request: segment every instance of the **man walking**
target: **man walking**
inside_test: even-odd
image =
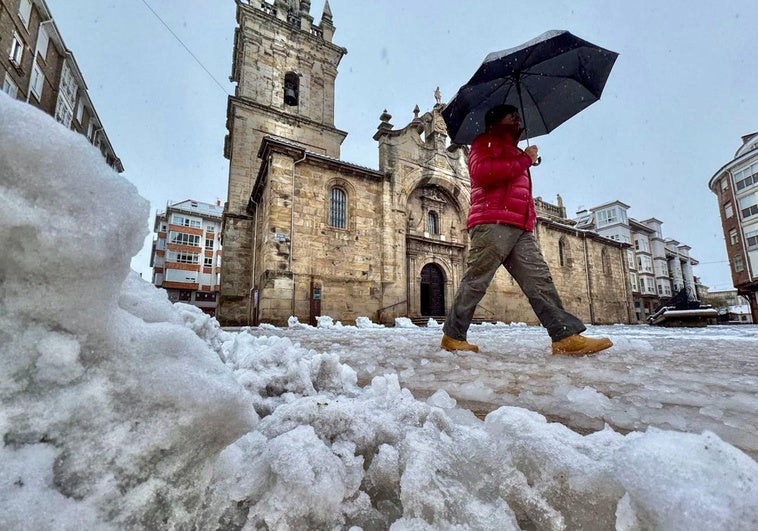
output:
[[[470,250],[466,270],[443,328],[442,348],[451,351],[459,350],[478,352],[478,347],[467,342],[467,332],[477,305],[484,295],[498,268],[503,265],[516,281],[528,299],[536,315],[551,337],[553,354],[572,355],[592,354],[613,346],[608,338],[587,338],[580,334],[587,329],[580,319],[565,310],[533,233],[536,220],[529,169],[538,159],[538,147],[533,145],[521,150],[518,143],[522,130],[521,118],[516,108],[510,105],[502,104],[489,109],[485,119],[486,130],[472,142],[468,160],[471,188],[471,204],[467,222],[470,238]]]

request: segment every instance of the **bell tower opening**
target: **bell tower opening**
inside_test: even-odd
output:
[[[290,106],[297,106],[299,103],[299,94],[300,88],[299,83],[300,79],[297,73],[290,71],[285,74],[284,83],[284,104]]]

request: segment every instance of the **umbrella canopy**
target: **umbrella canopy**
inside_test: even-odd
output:
[[[470,144],[485,128],[484,116],[489,109],[499,104],[508,103],[520,109],[525,129],[524,138],[531,138],[546,134],[599,99],[618,54],[595,45],[563,30],[552,30],[517,47],[490,53],[469,81],[463,85],[442,111],[451,141],[457,144]]]

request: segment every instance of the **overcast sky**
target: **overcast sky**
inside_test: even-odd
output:
[[[372,137],[384,108],[388,110],[397,129],[411,121],[415,104],[424,112],[434,106],[434,90],[439,85],[443,101],[448,101],[491,51],[513,47],[550,29],[562,29],[620,54],[600,101],[534,143],[539,146],[544,163],[533,171],[534,193],[553,203],[560,193],[571,217],[578,209],[618,200],[630,205],[629,215],[639,220],[655,217],[663,221],[663,235],[692,246],[692,255],[701,262],[694,271],[711,290],[732,288],[716,198],[706,186],[713,174],[733,157],[744,135],[758,131],[758,99],[754,82],[758,67],[754,41],[758,22],[758,4],[753,0],[724,1],[716,5],[706,0],[638,0],[634,2],[479,0],[475,2],[387,0],[330,0],[336,32],[333,42],[349,50],[340,65],[336,85],[335,126],[349,133],[340,153],[343,160],[377,169],[378,149]],[[227,96],[233,92],[230,76],[236,4],[231,0],[46,0],[65,42],[76,58],[100,117],[128,178],[151,203],[152,216],[169,202],[191,199],[207,202],[226,201],[229,162],[223,157]],[[131,266],[149,280],[150,235]],[[311,13],[319,23],[324,2],[312,0]]]

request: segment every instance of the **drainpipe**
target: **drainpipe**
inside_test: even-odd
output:
[[[594,310],[593,306],[592,297],[592,287],[590,271],[590,265],[588,248],[587,243],[586,233],[583,233],[583,237],[584,249],[586,268],[585,267],[586,275],[586,281],[588,293],[588,297],[590,318],[590,323],[595,324]]]
[[[248,326],[251,326],[253,320],[252,315],[254,307],[253,302],[253,293],[256,283],[256,259],[257,225],[257,220],[259,203],[255,201],[251,199],[251,200],[255,206],[255,212],[253,221],[254,225],[252,248],[252,262],[251,285],[249,292]]]
[[[291,315],[295,316],[295,299],[296,295],[295,288],[295,276],[292,267],[294,248],[294,218],[295,196],[295,186],[296,166],[307,158],[305,150],[304,150],[300,159],[294,161],[292,167],[292,192],[290,208],[291,208],[290,231],[290,242],[289,265],[289,270],[292,275],[293,285],[291,305]]]
[[[632,308],[629,303],[630,293],[630,280],[628,276],[629,271],[628,267],[627,256],[627,252],[626,248],[620,248],[620,257],[624,280],[624,292],[627,310],[628,318],[628,323],[631,324],[632,320]]]

